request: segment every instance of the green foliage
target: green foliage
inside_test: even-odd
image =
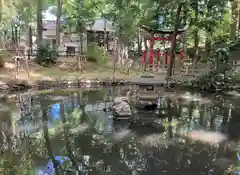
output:
[[[73,113],[72,111],[73,118],[79,119],[81,117],[82,113],[82,111],[78,108],[74,108]]]
[[[228,75],[226,75],[226,70],[230,70],[229,69],[222,67],[220,69],[214,70],[202,75],[192,82],[192,87],[200,89],[204,91],[210,91],[223,90],[227,90],[232,88],[235,84],[233,80],[235,73],[232,69],[228,73]]]
[[[233,85],[232,77],[233,77],[235,73],[232,69],[232,62],[230,59],[230,54],[229,47],[226,47],[222,48],[213,48],[212,55],[211,53],[211,58],[207,59],[211,60],[213,65],[214,65],[214,69],[211,71],[199,77],[198,78],[197,80],[192,82],[193,87],[202,89],[203,90],[209,90],[224,89],[228,89],[232,87]],[[228,71],[229,75],[227,76],[226,74]]]
[[[41,44],[40,44],[37,51],[36,59],[37,63],[43,66],[47,66],[45,67],[51,66],[55,64],[56,64],[57,57],[57,53],[55,49],[54,51],[50,46],[51,45]]]
[[[202,47],[209,40],[210,46],[224,43],[229,43],[231,39],[229,34],[233,31],[232,24],[236,22],[235,33],[238,33],[236,28],[238,21],[236,15],[234,17],[234,9],[236,10],[238,6],[237,1],[232,2],[224,0],[190,0],[180,1],[160,0],[162,1],[152,0],[147,1],[139,0],[132,1],[126,0],[113,1],[109,0],[62,0],[62,17],[68,22],[67,26],[68,30],[79,34],[85,32],[93,23],[96,18],[104,18],[110,21],[113,21],[116,32],[112,35],[117,36],[119,43],[126,45],[135,45],[139,35],[143,36],[141,31],[139,29],[141,25],[145,25],[155,29],[158,28],[168,28],[173,29],[175,23],[177,6],[181,3],[185,3],[180,15],[180,27],[185,26],[187,23],[189,27],[187,41],[192,46],[199,42],[198,46]],[[23,21],[30,22],[35,21],[36,15],[34,16],[36,7],[35,8],[36,1],[24,0],[14,0],[13,3],[6,3],[3,9],[3,19],[7,23],[11,22],[10,18],[4,17],[4,15],[8,16],[17,17],[21,16]],[[104,63],[107,59],[107,55],[103,48],[94,48],[94,46],[89,46],[90,51],[88,51],[89,61]],[[57,2],[56,0],[43,1],[41,9],[45,9],[45,6],[54,5],[50,12],[54,15],[56,15],[58,9],[56,8]],[[206,57],[200,61],[207,63],[212,58],[208,57],[209,50]],[[212,60],[213,62],[217,62],[215,58],[215,52],[213,49]],[[85,38],[81,37],[81,43]],[[8,29],[6,24],[4,28]],[[219,46],[212,46],[216,48]]]
[[[63,12],[67,18],[69,22],[69,23],[74,24],[73,28],[75,28],[75,32],[79,33],[84,31],[86,26],[92,23],[92,22],[96,16],[94,15],[96,15],[93,2],[92,1],[74,0],[68,0],[63,6]]]
[[[109,58],[105,48],[104,47],[100,47],[94,42],[90,43],[89,42],[87,49],[87,57],[89,62],[95,62],[99,64],[104,65],[106,64]]]
[[[224,88],[224,86],[225,84],[223,83],[224,81],[223,75],[219,73],[217,73],[214,71],[207,73],[197,78],[199,79],[192,81],[192,85],[194,88],[201,89],[203,91],[214,91],[219,88]]]

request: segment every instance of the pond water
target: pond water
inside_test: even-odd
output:
[[[110,175],[181,175],[224,175],[228,167],[237,174],[240,163],[239,145],[240,129],[240,95],[236,92],[232,92],[227,95],[215,95],[193,94],[186,92],[168,92],[163,89],[159,91],[158,109],[153,113],[138,110],[134,122],[113,120],[110,112],[103,112],[103,108],[113,105],[112,101],[129,87],[109,87],[94,89],[78,89],[56,90],[15,94],[14,98],[2,101],[0,105],[0,127],[1,131],[0,138],[1,160],[0,174],[27,175],[61,174],[73,175],[77,174]]]

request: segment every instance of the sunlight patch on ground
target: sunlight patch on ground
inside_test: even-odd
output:
[[[39,73],[33,72],[30,73],[31,78],[33,78],[43,80],[52,80],[54,79],[48,76],[45,76]]]
[[[6,62],[5,64],[5,68],[10,69],[15,69],[16,68],[16,64]]]
[[[4,79],[8,79],[8,81],[10,77],[11,79],[11,74],[4,74],[1,72],[0,71],[1,75],[0,73],[0,78]]]
[[[22,70],[16,77],[18,80],[27,80],[32,81],[45,80],[49,80],[49,81],[53,80],[53,78],[46,76],[42,75],[42,74],[34,72],[29,72],[30,76],[31,77],[28,77],[27,72]],[[9,79],[9,75],[8,77],[4,76],[6,77],[0,77],[3,78],[7,78],[8,81]],[[14,75],[13,77],[15,77]]]

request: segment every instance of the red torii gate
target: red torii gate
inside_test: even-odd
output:
[[[171,35],[172,35],[174,31],[172,30],[165,30],[161,29],[157,30],[154,30],[145,26],[140,27],[146,31],[152,35],[150,36],[155,36],[155,34],[159,34],[163,35],[163,36],[167,34],[171,36],[167,37],[152,37],[151,40],[150,50],[149,52],[145,50],[144,52],[143,50],[142,62],[143,66],[145,63],[146,65],[147,55],[149,55],[149,62],[148,60],[149,65],[153,65],[154,61],[154,57],[156,57],[156,61],[157,65],[156,64],[157,68],[160,60],[161,55],[162,56],[164,56],[164,65],[167,66],[168,62],[168,51],[166,51],[162,52],[158,49],[155,53],[154,48],[155,41],[171,41],[172,39]],[[176,53],[180,55],[181,65],[183,64],[184,55],[185,55],[183,48],[180,52]],[[177,32],[177,40],[180,40],[179,35],[185,32],[187,28],[183,28],[185,29],[179,29]]]

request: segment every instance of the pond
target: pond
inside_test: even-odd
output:
[[[0,138],[1,160],[0,174],[12,174],[33,175],[54,174],[58,175],[66,174],[121,175],[152,175],[156,174],[171,175],[219,175],[224,174],[229,166],[237,175],[240,164],[239,144],[240,130],[240,96],[236,91],[223,95],[215,95],[195,94],[187,92],[176,92],[159,89],[158,107],[154,113],[140,111],[136,112],[137,119],[132,122],[124,120],[117,121],[112,119],[111,112],[103,112],[103,108],[111,106],[115,97],[120,96],[125,89],[130,87],[105,87],[107,88],[52,90],[14,94],[12,98],[6,99],[0,103],[0,127],[1,131]]]

